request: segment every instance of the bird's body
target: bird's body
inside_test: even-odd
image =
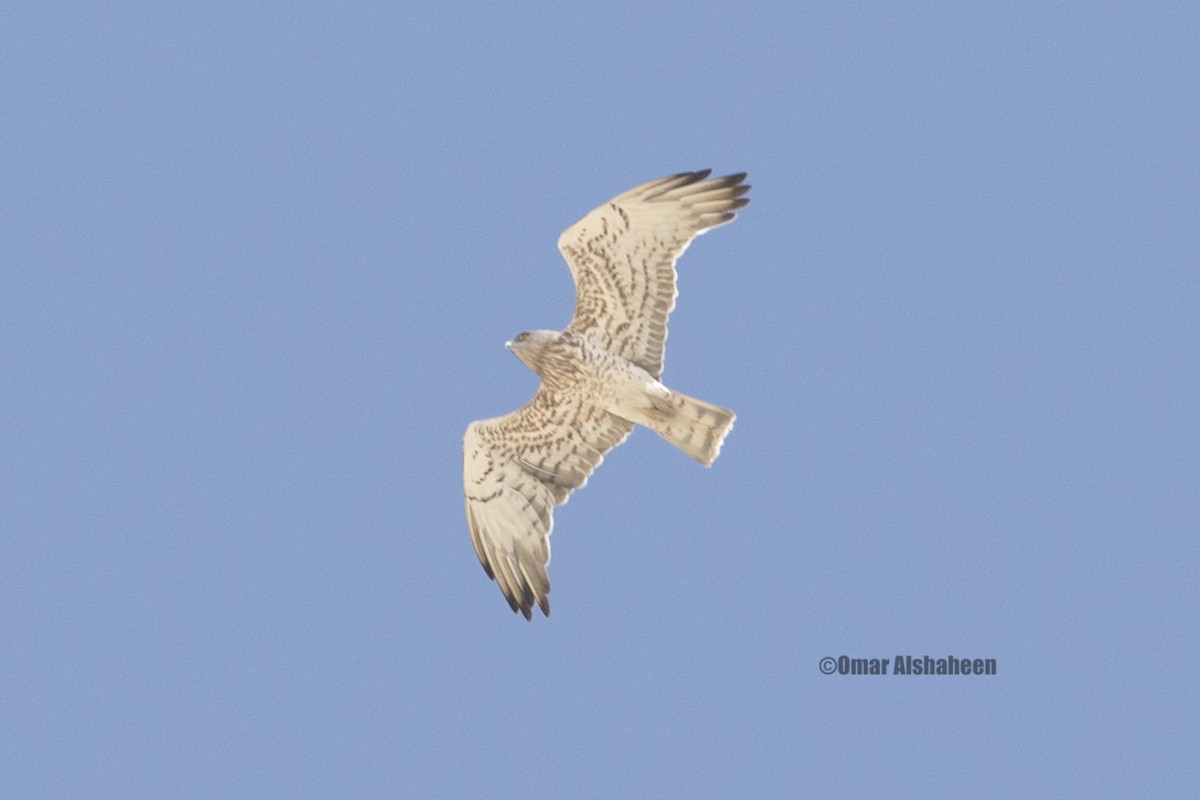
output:
[[[735,209],[746,205],[744,173],[706,181],[707,171],[672,176],[637,187],[596,209],[564,232],[558,244],[576,279],[576,311],[566,331],[533,331],[520,334],[506,345],[543,380],[536,394],[524,407],[506,416],[471,423],[464,438],[464,481],[468,522],[475,549],[486,572],[498,583],[512,608],[530,618],[534,603],[549,615],[549,540],[553,506],[564,503],[572,490],[582,487],[605,453],[622,442],[636,423],[648,427],[708,467],[715,460],[736,416],[731,411],[667,389],[660,380],[667,318],[675,303],[675,261],[696,235],[733,219]]]
[[[568,330],[563,332],[543,331],[529,332],[507,344],[509,348],[542,379],[544,386],[579,397],[585,405],[599,408],[618,418],[652,429],[706,466],[710,466],[719,453],[720,446],[736,416],[731,412],[672,391],[641,367],[609,351],[588,335]]]

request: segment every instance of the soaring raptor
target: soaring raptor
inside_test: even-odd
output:
[[[635,424],[645,425],[707,467],[713,463],[736,417],[733,412],[668,389],[661,383],[667,320],[677,298],[675,262],[697,235],[735,219],[735,211],[749,203],[744,173],[709,179],[710,170],[672,175],[631,189],[590,212],[563,233],[557,243],[572,272],[576,288],[575,312],[564,332],[537,330],[519,334],[505,345],[542,379],[539,389],[525,406],[505,416],[471,423],[464,436],[464,476],[467,519],[474,547],[486,573],[498,583],[510,606],[530,620],[534,603],[548,616],[550,584],[547,570],[553,507],[565,503],[573,490],[582,487],[607,452],[625,440]]]

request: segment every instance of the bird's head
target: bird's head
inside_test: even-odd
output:
[[[558,332],[543,330],[536,330],[521,333],[505,344],[506,348],[512,352],[535,373],[542,374],[541,366],[545,361],[547,350],[562,336]]]

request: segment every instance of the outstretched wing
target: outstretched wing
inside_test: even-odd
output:
[[[571,269],[576,285],[576,308],[569,328],[603,341],[607,349],[640,366],[656,378],[661,375],[667,320],[676,298],[675,262],[697,235],[734,219],[736,210],[750,202],[743,196],[750,188],[743,173],[707,180],[710,170],[673,175],[633,188],[590,212],[560,235],[558,246]]]
[[[509,415],[470,424],[464,438],[464,480],[467,518],[475,550],[487,575],[498,583],[512,609],[530,619],[535,602],[548,617],[550,584],[546,567],[550,559],[549,537],[552,527],[552,508],[565,502],[572,491],[583,486],[604,455],[626,438],[634,425],[570,394],[550,390],[543,385],[526,405]]]

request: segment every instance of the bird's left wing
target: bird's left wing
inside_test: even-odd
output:
[[[535,602],[548,617],[550,583],[546,567],[550,559],[549,536],[553,525],[552,508],[566,502],[571,492],[583,486],[604,455],[626,438],[634,425],[568,393],[551,390],[543,385],[525,407],[505,416],[469,424],[464,439],[464,483],[467,520],[475,550],[487,575],[498,583],[512,609],[530,619]]]

